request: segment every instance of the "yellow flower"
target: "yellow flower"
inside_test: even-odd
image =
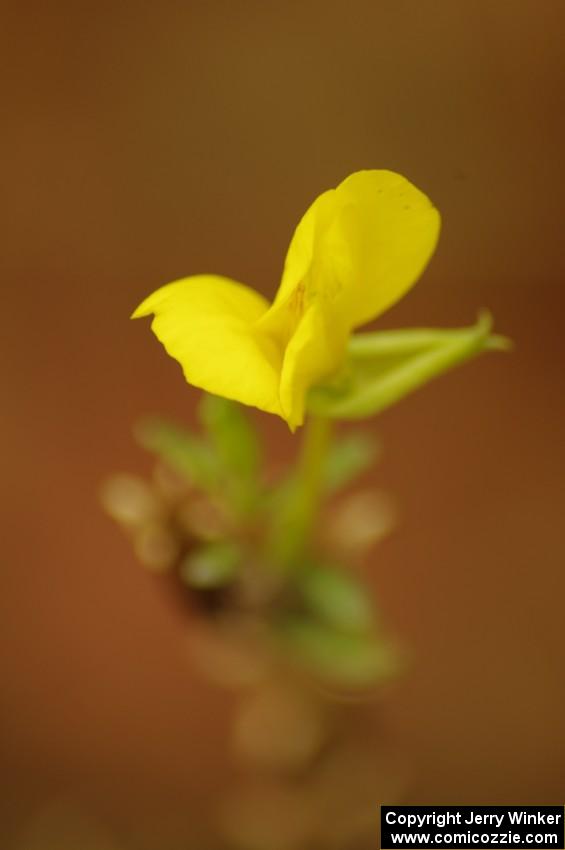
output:
[[[353,173],[336,188],[321,194],[305,213],[294,234],[287,253],[280,287],[271,306],[259,293],[235,281],[215,275],[196,275],[168,284],[150,295],[133,313],[133,318],[154,314],[152,329],[169,354],[181,364],[187,382],[211,393],[251,405],[285,418],[292,430],[303,422],[307,391],[337,371],[344,360],[347,341],[352,330],[372,320],[401,297],[417,280],[433,253],[439,234],[440,216],[427,197],[402,176],[389,171],[373,170]]]

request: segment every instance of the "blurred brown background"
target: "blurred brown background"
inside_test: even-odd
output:
[[[141,571],[123,537],[98,508],[97,488],[111,470],[146,470],[149,462],[132,444],[130,425],[143,413],[156,411],[192,421],[196,396],[142,323],[128,323],[130,309],[155,286],[189,273],[216,270],[274,294],[287,244],[298,218],[317,194],[361,167],[386,167],[402,172],[432,197],[444,216],[438,253],[418,287],[383,319],[382,326],[467,324],[484,305],[494,311],[497,329],[515,338],[516,353],[485,357],[429,387],[374,423],[387,449],[376,475],[400,505],[402,524],[375,556],[375,586],[390,629],[413,651],[413,666],[378,709],[411,764],[405,803],[561,803],[565,786],[564,496],[563,289],[564,4],[559,0],[354,0],[350,2],[213,2],[126,3],[4,3],[2,61],[2,433],[1,694],[1,845],[36,850],[33,824],[70,799],[101,833],[95,847],[159,848],[188,839],[187,807],[209,793],[223,757],[222,718],[229,707],[220,693],[200,685],[187,664],[185,623],[155,580]],[[274,455],[291,453],[294,443],[282,423],[259,416]]]

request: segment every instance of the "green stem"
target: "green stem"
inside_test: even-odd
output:
[[[322,497],[325,463],[331,440],[332,422],[326,417],[311,416],[306,423],[302,445],[297,467],[297,484],[294,516],[289,536],[286,560],[293,560],[307,549],[317,521]]]
[[[307,421],[299,460],[298,475],[301,486],[300,495],[301,511],[298,527],[300,539],[302,546],[307,543],[316,525],[322,496],[325,463],[332,436],[332,422],[324,416],[311,416]]]

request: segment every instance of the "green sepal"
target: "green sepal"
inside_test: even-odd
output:
[[[308,398],[308,408],[311,413],[334,419],[360,419],[380,413],[437,376],[485,351],[509,349],[510,343],[505,338],[491,334],[492,318],[488,313],[482,313],[476,324],[468,328],[449,330],[418,329],[380,332],[353,335],[349,341],[346,362],[340,374],[331,381],[312,389]]]

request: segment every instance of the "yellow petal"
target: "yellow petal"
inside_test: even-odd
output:
[[[350,326],[335,296],[340,287],[333,274],[330,257],[325,256],[324,241],[338,210],[335,190],[329,190],[317,198],[307,211],[297,227],[288,250],[281,283],[272,307],[259,321],[258,330],[272,338],[284,353],[281,378],[280,397],[284,416],[293,430],[303,422],[306,394],[311,386],[334,372],[342,362]]]
[[[321,260],[323,247],[320,243],[334,218],[337,210],[335,199],[336,193],[335,189],[331,189],[318,196],[308,209],[297,226],[290,243],[285,260],[283,273],[280,285],[274,301],[274,306],[278,306],[290,298],[298,285],[309,286],[312,279],[312,266]]]
[[[314,300],[325,303],[325,309],[332,309],[341,315],[351,329],[375,318],[404,294],[416,281],[423,271],[435,248],[439,234],[440,215],[426,196],[401,175],[386,170],[373,170],[353,173],[335,189],[324,193],[316,199],[301,220],[291,241],[285,262],[281,284],[274,303],[277,307],[292,298],[292,294],[299,285],[305,288],[305,307]]]
[[[169,354],[180,363],[187,381],[193,385],[215,394],[257,407],[265,411],[282,415],[279,394],[282,353],[274,340],[256,331],[256,323],[269,307],[268,302],[252,289],[223,277],[208,275],[200,275],[186,278],[162,287],[147,298],[135,311],[132,318],[155,314],[151,328]]]
[[[280,398],[284,416],[292,430],[303,423],[306,396],[310,387],[331,374],[343,360],[348,336],[347,328],[339,321],[328,324],[329,316],[316,304],[312,304],[304,313],[286,347],[281,377]]]
[[[404,295],[419,278],[432,255],[438,241],[441,217],[428,198],[405,178],[392,171],[359,171],[348,177],[336,188],[336,203],[339,208],[323,243],[325,257],[331,257],[332,270],[343,287],[343,304],[348,313],[351,327],[357,327],[375,318]]]

